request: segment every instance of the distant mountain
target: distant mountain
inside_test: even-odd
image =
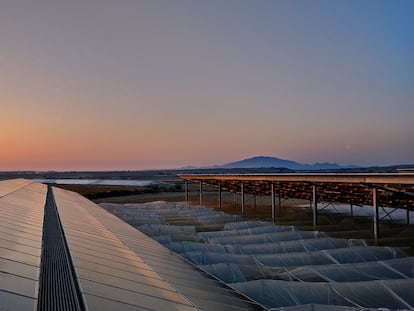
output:
[[[228,163],[219,167],[224,168],[287,168],[293,170],[326,170],[348,168],[355,168],[355,166],[341,166],[336,163],[326,163],[304,164],[293,161],[282,159],[276,157],[262,156],[258,156],[235,162]]]

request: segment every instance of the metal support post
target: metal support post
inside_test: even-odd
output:
[[[274,222],[276,218],[276,214],[275,197],[275,188],[273,182],[271,185],[271,192],[272,214],[272,219]]]
[[[189,202],[189,197],[188,186],[188,182],[186,179],[184,183],[185,187],[185,201],[188,202]]]
[[[318,214],[317,209],[317,199],[318,201],[317,194],[317,189],[316,185],[313,185],[313,226],[315,231],[317,227]]]
[[[350,206],[350,212],[352,218],[354,214],[353,205],[352,203]]]
[[[222,194],[221,183],[219,180],[218,185],[218,198],[219,206],[219,210],[222,210]]]
[[[282,200],[281,193],[279,190],[278,197],[278,201],[277,212],[279,213],[281,210],[282,204]]]
[[[406,212],[406,224],[409,225],[410,223],[410,209],[411,208],[407,207]]]
[[[254,194],[253,197],[253,206],[255,210],[256,208],[256,194]]]
[[[241,211],[243,216],[245,212],[245,197],[244,188],[244,184],[245,183],[241,182]]]
[[[377,188],[373,188],[373,199],[374,217],[374,236],[375,242],[377,245],[377,241],[379,237],[379,203],[378,190]]]
[[[200,195],[200,206],[202,205],[203,201],[203,184],[200,180],[200,185],[199,183],[200,187],[199,193]]]

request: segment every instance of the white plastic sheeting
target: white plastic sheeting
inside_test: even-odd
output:
[[[249,280],[245,276],[241,269],[241,265],[234,263],[217,263],[219,264],[205,265],[198,266],[203,270],[227,283],[247,282]],[[248,267],[253,266],[257,266],[253,264],[254,265],[244,265]],[[254,271],[255,275],[257,273],[256,268]]]
[[[280,271],[268,267],[256,262],[252,264],[222,263],[213,264],[207,265],[199,265],[200,268],[227,283],[235,283],[261,279],[277,279],[279,273],[287,271],[281,267]]]
[[[183,241],[203,242],[203,240],[195,235],[195,228],[191,226],[183,226],[183,228],[188,230],[178,230],[181,226],[163,225],[150,225],[142,225],[140,226],[136,226],[137,229],[156,240],[160,243],[164,245],[168,246],[172,243],[177,243]]]
[[[196,231],[194,226],[185,226],[173,225],[151,224],[146,224],[144,225],[136,226],[137,229],[145,233],[145,234],[153,236],[174,233],[185,233],[191,235],[195,235]]]
[[[393,259],[381,261],[348,264],[343,264],[339,267],[335,265],[307,266],[300,267],[278,274],[274,278],[305,282],[354,282],[376,280],[414,278],[414,257],[406,257],[404,258]]]
[[[290,266],[288,267],[297,266],[308,266],[330,264],[338,264],[364,262],[375,261],[398,258],[405,256],[403,252],[398,249],[387,247],[365,246],[367,247],[360,247],[342,248],[325,250],[310,252],[289,253],[283,254],[258,254],[254,256],[258,261],[268,266]]]
[[[376,308],[363,308],[357,307],[341,306],[329,305],[311,304],[308,304],[304,305],[292,306],[277,308],[272,308],[268,310],[271,311],[362,311],[379,310]],[[378,311],[390,311],[390,309],[386,308],[380,308],[380,310]]]
[[[342,248],[360,246],[366,246],[365,241],[357,239],[341,239],[337,238],[323,237],[324,238],[304,239],[278,242],[274,242],[257,244],[235,245],[227,245],[217,244],[201,243],[184,241],[170,244],[169,247],[177,253],[183,254],[182,253],[194,251],[204,251],[219,252],[235,254],[276,254],[296,252],[307,252],[327,249]]]
[[[257,254],[253,255],[239,254],[216,253],[211,251],[198,251],[186,252],[186,256],[194,263],[198,265],[204,265],[220,263],[226,263],[253,264],[257,262],[270,267],[286,267],[309,266],[350,263],[376,261],[398,258],[404,257],[404,253],[394,248],[369,246],[361,247],[343,248],[310,252],[291,253],[279,254]]]
[[[135,226],[171,250],[183,256],[206,272],[228,284],[245,295],[274,310],[296,310],[300,311],[317,310],[364,310],[380,308],[384,310],[393,309],[411,309],[414,304],[414,295],[410,290],[414,283],[414,260],[397,248],[369,246],[363,240],[333,238],[322,232],[314,231],[301,231],[292,226],[280,226],[269,222],[252,220],[242,221],[239,216],[229,215],[201,206],[192,206],[158,202],[153,204],[128,205],[126,209],[110,206],[106,209],[114,209],[117,214],[124,215],[126,222],[132,214],[132,221],[140,224]]]
[[[290,282],[275,280],[259,280],[232,284],[232,287],[260,302],[268,307],[283,307],[314,303],[324,305],[336,305],[356,307],[376,308],[380,308],[384,307],[392,309],[414,309],[412,287],[414,283],[412,279],[403,279],[401,280],[388,280],[376,281],[343,283],[299,282]]]
[[[232,230],[249,229],[262,226],[267,226],[271,223],[264,221],[251,220],[247,220],[245,221],[241,221],[228,223],[224,226],[223,230]]]
[[[280,226],[273,224],[269,224],[265,226],[261,226],[250,228],[240,229],[226,230],[222,231],[200,232],[197,234],[201,237],[205,239],[217,238],[226,237],[245,236],[261,234],[267,233],[271,233],[289,231],[295,231],[295,226]]]
[[[394,259],[375,262],[364,262],[360,263],[336,265],[304,266],[295,268],[283,267],[270,267],[257,262],[240,263],[230,262],[202,265],[199,266],[204,270],[228,283],[240,282],[261,279],[276,279],[290,281],[313,282],[354,282],[376,280],[414,278],[414,260],[411,256],[404,258]]]
[[[359,246],[366,246],[365,241],[357,239],[344,239],[325,237],[318,237],[320,238],[303,239],[287,241],[256,244],[238,245],[227,246],[228,252],[247,254],[275,254],[295,252],[306,252],[327,249],[341,248]]]
[[[165,224],[165,217],[159,213],[155,211],[151,211],[139,209],[133,206],[107,203],[100,205],[113,214],[129,223],[131,225],[136,226],[148,224]]]
[[[101,204],[101,206],[132,225],[155,224],[164,224],[167,222],[182,221],[184,218],[187,222],[191,221],[195,224],[202,225],[220,225],[221,229],[225,223],[238,221],[242,218],[237,215],[231,215],[202,206],[195,206],[181,205],[169,202],[151,202],[153,203],[139,204],[129,204],[123,205],[107,203]]]
[[[183,254],[187,252],[197,251],[208,252],[230,253],[227,248],[229,246],[225,246],[216,244],[211,244],[199,242],[195,242],[184,241],[180,242],[173,242],[168,245],[169,248],[175,252],[179,254]]]
[[[289,241],[303,239],[307,239],[323,237],[327,237],[326,233],[322,233],[317,231],[288,231],[290,232],[285,232],[267,233],[252,235],[233,236],[227,237],[225,236],[221,237],[217,237],[208,239],[208,242],[213,244],[234,245],[241,245],[263,243],[274,242]]]

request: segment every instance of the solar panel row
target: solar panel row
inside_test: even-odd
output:
[[[38,288],[42,238],[42,227],[43,221],[45,200],[47,188],[43,185],[37,184],[22,180],[0,181],[0,301],[0,309],[11,310],[33,310],[37,303],[37,292]]]
[[[161,245],[100,207],[80,196],[76,195],[76,201],[91,215],[98,220],[120,240],[125,245],[136,254],[144,261],[150,265],[152,270],[181,294],[186,297],[199,308],[205,310],[258,310],[262,308],[241,296],[236,293],[222,283],[215,280]],[[56,196],[61,191],[62,190],[56,190]],[[167,309],[172,310],[173,304]]]
[[[53,187],[54,199],[82,298],[88,310],[181,310],[214,309],[224,306],[234,305],[234,309],[252,309],[253,304],[241,299],[232,291],[227,288],[220,288],[220,284],[144,235],[96,205],[77,194]],[[45,185],[19,179],[8,181],[0,181],[0,310],[34,310],[38,307],[39,293],[43,293],[40,279],[42,258],[42,238],[47,190]]]
[[[85,201],[79,199],[77,195],[55,188],[54,190],[57,207],[75,268],[77,272],[81,289],[90,310],[112,310],[108,306],[118,304],[120,308],[127,308],[133,310],[195,310],[194,306],[187,300],[179,294],[166,282],[159,277],[152,269],[130,250],[82,206]],[[134,282],[118,275],[126,272],[137,277]],[[97,266],[105,267],[103,273],[95,270]]]

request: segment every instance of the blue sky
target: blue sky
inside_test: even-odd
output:
[[[360,165],[381,165],[414,163],[414,1],[257,1],[227,0],[213,1],[147,0],[33,1],[5,0],[0,3],[0,139],[0,169],[137,169],[219,164],[257,155],[268,155],[309,163],[326,161]]]

